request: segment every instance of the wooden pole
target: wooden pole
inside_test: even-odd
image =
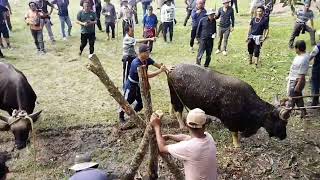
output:
[[[141,93],[145,111],[146,123],[148,123],[150,119],[153,112],[152,107],[152,102],[151,98],[149,80],[148,82],[147,67],[145,66],[139,66],[138,69],[139,78],[140,88]],[[158,153],[158,148],[154,131],[152,128],[149,141],[150,142],[149,151],[150,151],[149,156],[149,161],[148,168],[149,166],[148,172],[149,180],[154,180],[158,178],[158,157],[159,151]]]
[[[97,75],[100,80],[104,85],[107,89],[111,96],[118,102],[121,107],[130,117],[128,124],[132,123],[134,121],[140,127],[145,127],[145,121],[140,117],[137,114],[127,101],[126,101],[124,97],[119,90],[115,85],[112,80],[111,80],[102,66],[100,61],[97,56],[94,54],[89,56],[89,58],[91,62],[87,65],[87,69],[94,73],[96,75]]]
[[[183,174],[182,175],[181,171],[175,164],[172,160],[172,157],[168,155],[164,154],[160,154],[160,155],[166,164],[170,172],[174,175],[174,179],[177,180],[184,180],[185,178]]]

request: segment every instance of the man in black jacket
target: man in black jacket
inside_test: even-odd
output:
[[[200,41],[198,53],[197,57],[196,62],[198,65],[201,65],[201,60],[204,53],[205,51],[206,53],[206,60],[204,64],[204,67],[208,67],[211,60],[211,56],[213,47],[213,43],[216,33],[216,27],[215,14],[213,10],[209,10],[207,13],[207,16],[202,18],[199,23],[197,29],[196,37],[199,38]]]

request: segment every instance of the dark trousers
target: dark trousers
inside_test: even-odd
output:
[[[126,100],[127,100],[129,104],[132,104],[135,100],[137,103],[134,108],[135,111],[138,112],[142,110],[143,106],[142,98],[141,97],[140,88],[138,83],[133,83],[129,80],[127,80],[125,84],[124,96]],[[119,118],[120,120],[124,120],[124,112],[121,108],[121,110],[119,114]]]
[[[311,80],[311,86],[312,94],[319,94],[320,84],[320,71],[319,66],[316,70],[313,66]],[[317,97],[313,97],[312,104],[314,106],[318,105],[319,103],[319,96],[315,96]]]
[[[221,50],[221,49],[222,39],[223,41],[223,46],[222,50],[225,51],[227,50],[228,39],[230,34],[230,27],[225,28],[219,27],[218,31],[219,37],[218,45],[218,49]]]
[[[193,26],[191,32],[190,47],[193,47],[195,38],[196,38],[197,26]]]
[[[205,51],[206,53],[206,60],[204,66],[207,67],[208,67],[211,60],[211,56],[213,47],[213,41],[215,41],[211,38],[207,38],[205,39],[200,39],[200,41],[198,53],[197,57],[196,62],[198,65],[201,65],[201,61],[202,57],[204,54]]]
[[[248,50],[249,54],[254,56],[255,57],[259,57],[260,55],[261,44],[262,46],[261,42],[260,45],[257,45],[252,38],[250,39],[249,39],[248,43],[247,47],[248,45]]]
[[[159,24],[158,30],[156,36],[157,37],[159,37],[159,35],[162,31],[163,33],[163,24],[161,21]]]
[[[238,13],[238,5],[237,0],[231,0],[231,6],[232,8],[234,4],[235,6],[236,13]]]
[[[132,61],[137,57],[131,56],[123,56],[122,60],[123,64],[123,89],[125,86],[125,82],[126,82],[128,78],[129,72],[131,65]]]
[[[289,85],[289,97],[291,97],[302,96],[302,92],[295,92],[294,90],[297,83],[298,82],[294,80],[290,80]],[[289,103],[289,107],[294,107],[296,104],[298,107],[302,107],[304,106],[304,102],[303,98],[296,98],[292,99]],[[306,110],[304,109],[300,111],[302,111],[302,113],[306,113]]]
[[[81,39],[80,52],[82,53],[84,48],[85,48],[89,40],[89,48],[90,54],[93,54],[94,52],[94,48],[95,38],[96,40],[95,35],[95,33],[81,33]]]
[[[113,22],[107,22],[105,23],[106,27],[106,33],[109,34],[110,32],[110,30],[111,28],[112,38],[115,38],[115,23]]]
[[[36,46],[38,51],[44,51],[44,46],[43,35],[43,31],[41,30],[32,30],[31,28],[31,33],[34,40],[34,42]]]
[[[187,22],[189,19],[191,15],[192,9],[187,8],[186,13],[187,11],[187,14],[184,22],[184,26],[186,26]]]
[[[167,33],[169,30],[170,38],[170,42],[172,41],[173,35],[173,22],[163,22],[163,35],[165,43],[167,40]]]
[[[293,44],[294,44],[295,37],[299,36],[301,31],[302,31],[303,35],[306,30],[308,33],[309,31],[311,44],[312,46],[316,44],[315,39],[315,30],[314,30],[310,27],[307,25],[303,23],[295,23],[292,34],[291,35],[289,42],[289,47],[292,48],[293,48]]]
[[[12,27],[10,15],[6,15],[6,22],[9,30],[12,31]]]
[[[100,31],[102,31],[102,28],[100,19],[101,13],[101,9],[96,9],[97,22],[97,26]]]
[[[123,37],[125,37],[126,33],[125,31],[126,27],[132,25],[133,21],[131,20],[123,20],[122,23]]]

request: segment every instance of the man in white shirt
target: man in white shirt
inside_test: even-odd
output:
[[[159,149],[160,153],[169,153],[176,158],[183,160],[185,175],[185,180],[195,180],[199,179],[212,180],[216,180],[217,178],[216,149],[215,142],[212,137],[209,133],[205,132],[205,125],[207,117],[204,111],[198,108],[192,110],[188,113],[187,118],[186,124],[190,132],[190,136],[182,134],[176,135],[161,135],[161,121],[157,114],[154,113],[151,118],[151,124],[155,130],[157,142]],[[167,145],[165,141],[170,139],[179,143]]]
[[[291,99],[289,105],[290,107],[294,107],[296,105],[299,107],[303,107],[304,103],[303,98],[293,98],[291,97],[302,96],[302,92],[304,88],[305,84],[305,76],[308,72],[309,64],[310,57],[308,53],[306,53],[306,45],[305,41],[301,40],[297,40],[295,44],[295,50],[297,55],[294,59],[290,68],[288,87],[288,95]],[[302,108],[301,113],[301,118],[305,117],[306,115],[306,110]]]
[[[173,34],[173,29],[175,17],[175,6],[172,2],[172,0],[166,0],[164,5],[161,8],[161,21],[163,25],[163,33],[164,41],[167,42],[167,32],[169,32],[170,36],[170,42],[172,42]]]

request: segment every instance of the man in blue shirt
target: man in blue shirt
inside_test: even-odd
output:
[[[135,111],[138,112],[143,108],[143,105],[140,91],[139,82],[138,67],[142,66],[143,65],[147,66],[152,65],[158,68],[158,70],[153,72],[148,72],[147,74],[148,78],[152,78],[158,75],[163,72],[167,71],[167,69],[164,65],[156,63],[156,62],[149,57],[150,53],[149,47],[145,44],[142,44],[139,48],[139,50],[138,57],[133,60],[129,71],[129,76],[126,82],[124,90],[124,95],[129,104],[132,104],[135,100],[137,103],[134,108]],[[119,114],[119,119],[121,123],[125,123],[124,114],[125,112],[121,109],[120,113]]]
[[[192,21],[191,39],[190,40],[190,49],[193,53],[194,52],[194,48],[193,47],[196,36],[197,29],[200,19],[206,16],[206,11],[204,7],[205,5],[205,1],[203,0],[197,0],[196,8],[193,9],[191,13]]]
[[[144,16],[143,21],[143,37],[146,38],[154,38],[156,35],[158,21],[157,17],[153,12],[153,8],[154,7],[150,6],[148,8],[148,13]],[[153,47],[153,41],[148,41],[144,43],[147,44],[148,44],[151,52]]]
[[[53,3],[51,4],[56,4],[58,8],[58,13],[61,25],[61,31],[63,40],[66,40],[65,25],[66,23],[68,27],[68,36],[71,36],[71,32],[72,26],[68,11],[69,1],[70,0],[55,0],[51,2]]]

